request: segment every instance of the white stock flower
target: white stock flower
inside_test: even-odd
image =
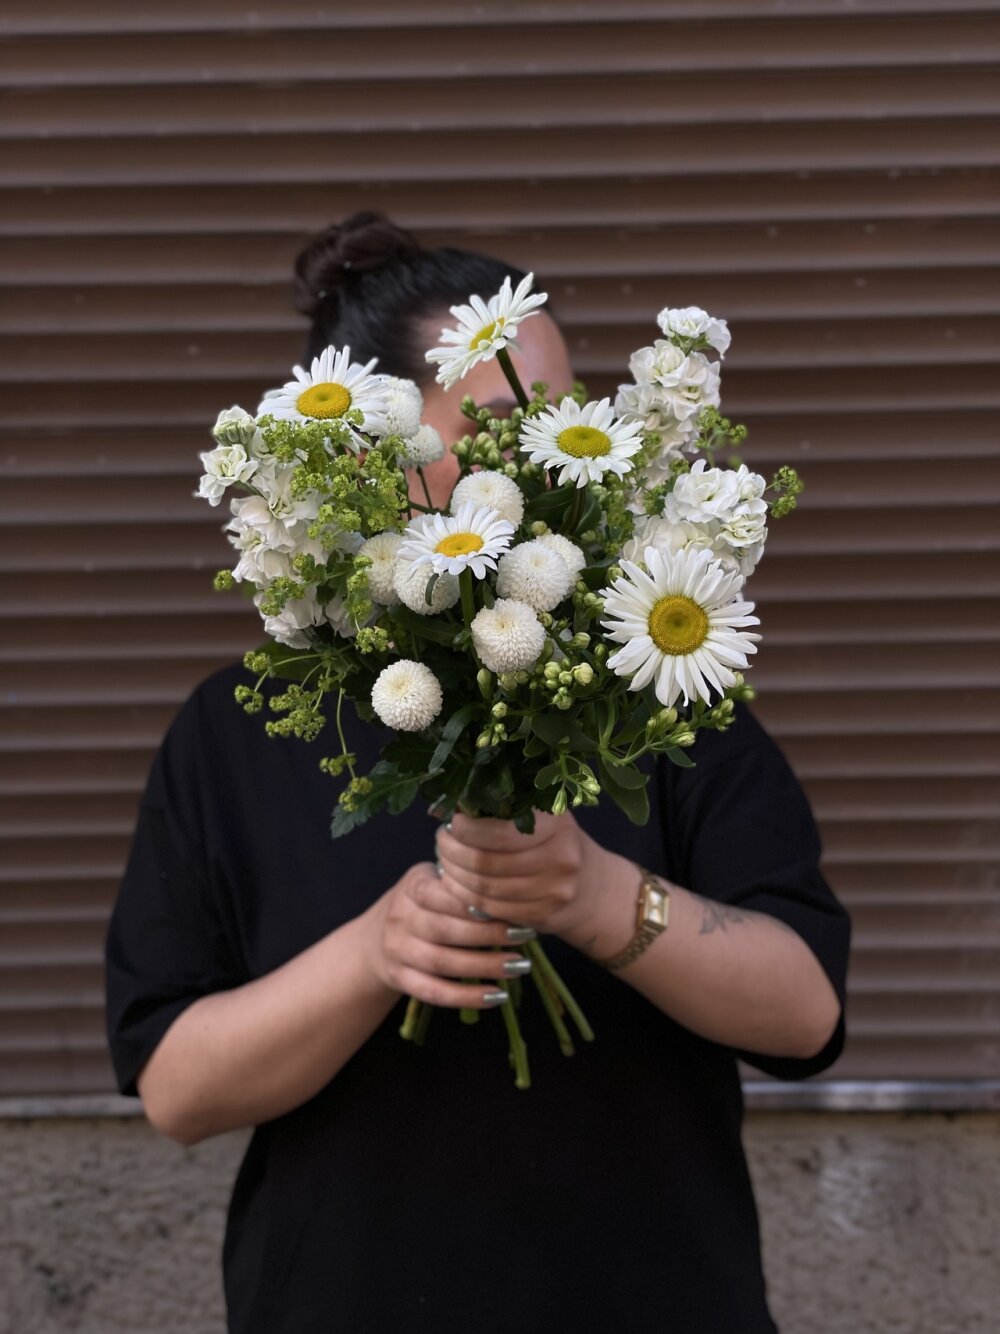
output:
[[[384,606],[391,607],[398,605],[400,598],[396,590],[394,580],[396,558],[403,540],[401,533],[383,532],[363,541],[357,554],[371,559],[373,563],[366,572],[369,593],[372,599]]]
[[[415,565],[411,561],[397,558],[394,569],[393,583],[400,600],[411,610],[420,615],[431,615],[448,609],[458,602],[460,595],[459,581],[455,576],[447,574],[438,575],[434,583],[430,603],[427,602],[426,593],[427,586],[434,573],[428,565]]]
[[[657,315],[657,323],[668,339],[674,336],[693,340],[702,338],[723,357],[729,347],[731,338],[726,321],[712,317],[702,309],[697,307],[677,308],[665,308]]]
[[[444,442],[440,434],[432,425],[426,423],[418,427],[415,433],[404,441],[404,449],[400,456],[400,462],[404,468],[422,467],[442,459],[446,451]]]
[[[241,445],[245,448],[249,447],[254,438],[257,428],[256,418],[237,405],[219,412],[215,426],[212,429],[212,435],[219,445]]]
[[[501,472],[493,470],[480,470],[461,479],[454,488],[450,503],[451,511],[456,514],[463,504],[469,503],[494,510],[516,527],[521,523],[524,511],[524,500],[522,492],[515,482]]]
[[[705,528],[682,520],[672,521],[655,516],[642,516],[636,520],[634,535],[623,546],[621,555],[623,559],[638,563],[642,560],[646,547],[652,547],[661,552],[669,553],[694,547],[712,548],[713,537]]]
[[[706,406],[718,407],[720,402],[719,370],[717,365],[698,352],[685,353],[670,342],[658,339],[653,345],[635,350],[630,360],[630,370],[637,385],[647,391],[638,398],[645,404],[647,416],[654,410],[664,417],[672,416],[682,423],[697,415]],[[627,390],[628,386],[620,386],[619,393]]]
[[[413,660],[401,659],[382,670],[373,686],[371,694],[372,705],[379,718],[388,726],[398,731],[417,732],[427,727],[440,713],[443,701],[442,689],[433,672],[425,665]]]
[[[545,632],[531,606],[519,601],[500,597],[495,601],[494,607],[481,609],[471,623],[473,643],[477,654],[485,667],[497,673],[531,669],[537,661],[545,641]]]
[[[326,620],[324,612],[312,590],[307,589],[301,597],[289,598],[278,615],[264,617],[265,632],[278,642],[293,648],[307,648],[313,643],[308,631]],[[254,594],[254,604],[259,607],[265,592]]]
[[[492,509],[478,507],[467,501],[453,516],[434,513],[418,516],[407,527],[398,555],[400,560],[409,560],[417,567],[427,567],[437,573],[457,575],[468,567],[478,579],[484,578],[488,569],[496,569],[496,559],[509,547],[515,526]]]
[[[302,538],[303,525],[313,520],[318,513],[319,501],[317,496],[295,500],[291,494],[291,480],[297,465],[289,464],[277,467],[269,479],[268,494],[233,499],[230,503],[232,518],[227,527],[238,533],[250,528],[257,536],[256,540],[277,551],[297,551]],[[259,475],[256,479],[259,485],[263,479]]]
[[[664,517],[672,521],[685,520],[694,522],[717,521],[724,524],[738,513],[766,515],[766,503],[762,498],[766,482],[760,475],[753,473],[744,465],[735,470],[709,467],[706,458],[699,458],[692,466],[689,472],[679,474],[671,491],[664,500]]]
[[[388,393],[381,377],[369,374],[376,362],[374,358],[364,365],[351,363],[349,346],[339,350],[330,346],[313,360],[309,371],[298,365],[293,367],[294,379],[280,388],[267,391],[259,406],[257,415],[269,414],[279,419],[328,421],[348,426],[355,448],[367,443],[358,433],[359,429],[369,434],[380,435],[385,434],[385,415],[388,403]],[[362,426],[358,428],[344,420],[345,413],[352,410],[362,413]]]
[[[554,552],[563,560],[574,578],[586,566],[586,555],[580,547],[569,539],[559,534],[549,532],[534,540]]]
[[[684,448],[696,438],[698,431],[697,419],[688,414],[683,421],[678,419],[659,387],[652,383],[620,385],[615,401],[615,412],[622,421],[640,423],[647,432],[656,432],[662,437],[657,462],[662,470],[666,471],[671,459],[680,457]]]
[[[499,597],[526,603],[536,611],[552,611],[573,589],[574,577],[566,563],[558,553],[538,540],[531,540],[515,547],[500,559],[497,569],[496,590]]]
[[[669,708],[681,695],[685,704],[696,698],[710,703],[713,690],[720,693],[735,683],[735,670],[747,668],[748,655],[756,652],[757,635],[742,628],[760,623],[752,614],[754,605],[738,598],[743,583],[738,573],[724,568],[708,551],[696,549],[666,553],[647,546],[643,555],[648,574],[631,561],[622,560],[623,574],[603,594],[606,619],[601,621],[611,640],[624,646],[608,659],[608,666],[620,676],[631,677],[629,689],[640,690],[655,679],[655,694],[660,703]]]
[[[458,322],[457,328],[444,328],[441,333],[441,345],[426,352],[426,361],[440,365],[435,379],[447,388],[452,388],[477,363],[493,359],[498,350],[511,345],[520,321],[535,314],[548,297],[545,293],[530,294],[534,274],[528,274],[512,293],[510,277],[506,277],[499,292],[486,302],[476,295],[470,296],[470,304],[451,306],[450,311]]]
[[[608,471],[623,477],[631,468],[631,458],[642,446],[642,436],[639,424],[617,421],[608,399],[588,403],[582,408],[571,397],[564,397],[558,407],[550,405],[538,418],[524,418],[519,438],[520,447],[534,464],[540,464],[550,470],[559,469],[558,484],[573,481],[578,488],[601,480]]]
[[[374,377],[382,382],[386,400],[384,434],[401,436],[405,438],[415,435],[420,426],[420,421],[423,410],[423,396],[418,386],[411,380],[386,375]]]
[[[201,453],[200,458],[206,473],[201,478],[196,496],[207,499],[212,506],[218,506],[228,486],[236,484],[246,484],[260,467],[259,460],[248,457],[243,443],[221,444],[213,450]]]

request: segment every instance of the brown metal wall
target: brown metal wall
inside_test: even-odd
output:
[[[126,0],[7,0],[2,47],[2,308],[4,633],[0,677],[4,857],[0,893],[0,1093],[99,1091],[111,1086],[101,1030],[100,943],[149,757],[179,701],[204,674],[254,641],[258,630],[239,601],[212,594],[209,574],[228,558],[216,515],[191,497],[207,425],[231,401],[251,406],[299,354],[301,328],[286,299],[288,267],[304,234],[361,206],[385,209],[428,241],[456,240],[509,257],[544,276],[592,390],[612,389],[662,304],[699,304],[730,319],[735,341],[724,382],[724,409],[751,424],[750,463],[797,463],[809,483],[801,514],[777,528],[755,585],[767,637],[755,675],[762,713],[804,777],[824,827],[829,873],[856,918],[851,1045],[835,1077],[972,1078],[1000,1074],[1000,916],[996,872],[999,790],[997,414],[1000,9],[995,3],[638,1],[472,5],[463,0],[243,6],[198,0],[148,7]]]

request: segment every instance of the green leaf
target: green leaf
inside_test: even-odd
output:
[[[450,718],[444,727],[441,738],[431,758],[427,773],[431,775],[441,771],[459,738],[466,727],[482,710],[482,704],[472,703],[459,708]]]
[[[535,788],[540,790],[553,785],[561,779],[562,775],[562,765],[556,763],[552,763],[542,768],[537,774],[534,781]]]
[[[426,605],[430,608],[433,604],[433,592],[436,584],[440,577],[440,572],[433,572],[430,576],[425,587],[424,598]]]
[[[671,747],[662,752],[668,760],[679,767],[688,768],[696,767],[695,760],[694,762],[683,748]]]
[[[564,741],[568,741],[570,749],[576,752],[588,752],[596,749],[596,744],[593,738],[587,735],[577,723],[564,714],[539,714],[532,719],[534,733],[551,747],[560,747]]]
[[[422,616],[403,605],[392,609],[388,614],[390,625],[396,624],[417,638],[451,646],[460,627],[439,617]]]
[[[647,824],[650,813],[650,805],[646,784],[649,776],[642,775],[642,786],[638,788],[626,786],[620,783],[617,775],[604,762],[602,758],[598,762],[599,775],[603,790],[610,796],[633,824],[642,825]]]
[[[648,779],[648,775],[640,771],[632,762],[622,765],[609,762],[602,755],[601,762],[613,776],[617,784],[623,788],[634,789],[644,787]]]

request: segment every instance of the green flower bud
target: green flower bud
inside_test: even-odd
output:
[[[582,685],[588,685],[594,680],[594,673],[592,667],[587,663],[581,663],[572,669],[572,676],[576,683]]]
[[[567,670],[563,670],[559,672],[558,680],[561,686],[567,687],[573,684],[573,675],[571,671]]]
[[[553,661],[546,663],[543,670],[543,674],[547,680],[552,680],[558,679],[561,669],[559,664]]]
[[[219,570],[214,577],[213,584],[215,590],[222,592],[229,591],[234,587],[235,581],[232,572],[228,570]]]
[[[502,689],[508,693],[514,693],[518,680],[517,681],[518,673],[506,672],[498,675],[498,681]]]
[[[490,729],[486,729],[477,736],[476,745],[476,749],[485,749],[492,745],[492,735]]]
[[[531,678],[530,673],[526,670],[520,670],[515,673],[515,680],[520,685],[526,684]]]
[[[508,712],[508,706],[503,701],[493,704],[491,712],[494,719],[500,720],[506,717]]]
[[[485,667],[479,670],[476,677],[478,686],[483,699],[488,701],[492,697],[493,691],[493,680],[492,673]]]
[[[529,531],[533,537],[537,538],[546,534],[550,531],[548,525],[544,521],[536,520],[529,527]]]
[[[689,747],[693,745],[696,739],[695,734],[690,731],[683,731],[672,735],[671,740],[672,744],[679,747]]]
[[[551,811],[555,815],[561,815],[565,813],[567,809],[567,801],[565,787],[560,787],[553,800]]]

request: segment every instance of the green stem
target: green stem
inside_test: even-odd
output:
[[[338,690],[338,696],[336,712],[336,726],[342,750],[342,754],[346,762],[346,766],[351,776],[352,780],[356,777],[354,767],[349,758],[350,753],[347,747],[341,719],[341,713],[344,696],[344,692],[342,688]]]
[[[530,1072],[527,1057],[527,1048],[521,1033],[511,996],[509,983],[505,981],[500,984],[510,999],[500,1006],[507,1032],[511,1057],[515,1075],[515,1086],[519,1089],[528,1089],[531,1085]]]
[[[575,1050],[569,1031],[560,1014],[552,992],[541,973],[533,973],[533,980],[540,997],[555,1031],[563,1056],[574,1056]]]
[[[576,1001],[554,967],[545,954],[538,940],[531,940],[523,946],[524,951],[531,958],[535,968],[539,970],[566,1008],[585,1041],[591,1041],[595,1038],[593,1031]]]
[[[562,534],[569,535],[575,533],[583,514],[589,489],[585,486],[575,488],[567,514],[561,529]]]
[[[426,1003],[421,1006],[412,1040],[416,1046],[424,1046],[428,1029],[435,1007]]]
[[[427,501],[427,505],[433,508],[433,503],[422,467],[418,466],[416,471],[420,480],[425,497]]]
[[[474,577],[471,569],[467,567],[461,571],[459,576],[460,594],[464,625],[469,628],[476,614],[474,587]]]
[[[423,1003],[411,996],[408,1002],[403,1022],[399,1030],[401,1038],[411,1041],[415,1039]]]
[[[522,409],[527,409],[529,400],[511,361],[510,356],[506,348],[498,348],[497,353],[497,359],[505,376],[514,392],[518,402]]]

